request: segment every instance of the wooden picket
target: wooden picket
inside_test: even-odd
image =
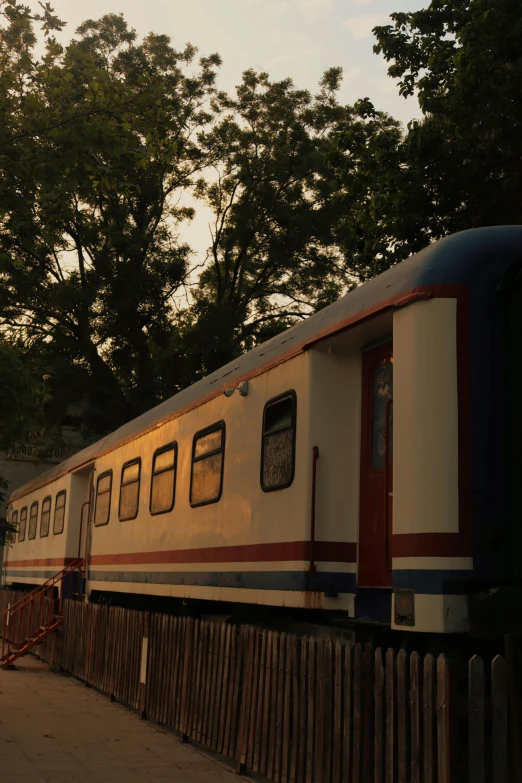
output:
[[[306,638],[254,627],[232,625],[75,602],[65,601],[63,627],[39,647],[39,655],[57,669],[68,672],[82,681],[178,732],[183,740],[195,741],[232,759],[239,771],[250,770],[277,783],[456,783],[521,783],[518,724],[520,705],[512,656],[497,656],[489,665],[476,655],[469,661],[467,694],[460,693],[460,703],[466,698],[467,736],[460,736],[460,765],[455,740],[460,705],[453,684],[453,663],[445,657],[384,650],[320,638]],[[0,612],[19,596],[0,589]]]

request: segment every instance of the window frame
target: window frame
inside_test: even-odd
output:
[[[294,480],[295,476],[296,450],[297,418],[297,395],[294,389],[290,389],[268,400],[265,404],[263,411],[261,438],[260,482],[261,490],[266,493],[277,491],[290,487]],[[266,487],[263,480],[265,451],[265,423],[266,413],[269,407],[282,401],[289,397],[292,401],[292,408],[291,427],[293,431],[292,444],[292,451],[293,455],[290,479],[285,483],[274,486]]]
[[[178,450],[178,445],[177,441],[173,441],[155,450],[152,457],[151,476],[149,502],[149,511],[150,515],[155,516],[171,512],[175,505],[176,494],[177,476]],[[174,473],[174,478],[172,498],[172,502],[170,508],[159,511],[152,511],[152,501],[153,481],[155,475],[160,475],[170,469],[173,469]],[[154,467],[156,456],[173,449],[174,453],[173,468],[165,468],[155,473]]]
[[[104,526],[108,524],[110,520],[112,497],[113,475],[113,470],[109,469],[100,474],[97,478],[96,484],[95,503],[94,517],[93,522],[93,526],[99,527]],[[96,516],[98,496],[99,495],[98,490],[100,480],[108,475],[110,475],[109,503],[108,508],[108,513],[107,520],[102,523],[96,523]]]
[[[29,507],[25,506],[20,509],[20,522],[18,530],[18,543],[24,542],[26,540],[27,524],[27,516],[28,508]],[[23,537],[20,536],[21,528],[21,520],[22,514],[24,510],[25,510],[24,531]]]
[[[45,497],[42,501],[40,513],[40,538],[49,536],[51,516],[52,510],[52,496],[50,495]],[[42,521],[44,505],[48,499],[50,501],[49,506],[49,522],[47,532],[48,533],[42,534]]]
[[[35,540],[37,536],[38,525],[39,507],[39,501],[34,501],[31,505],[29,510],[29,514],[27,536],[27,540]],[[32,513],[35,506],[36,508],[34,534],[33,536],[30,535],[31,529],[31,523]]]
[[[224,473],[226,438],[226,425],[224,420],[220,420],[205,428],[196,432],[193,437],[191,456],[191,468],[189,492],[189,503],[191,508],[195,508],[208,505],[219,502],[223,493]],[[219,492],[216,498],[210,500],[206,500],[194,503],[192,499],[193,473],[194,464],[221,452],[222,456],[220,476],[220,485]],[[197,440],[202,437],[216,431],[222,431],[222,447],[218,450],[211,451],[204,455],[199,457],[195,457],[195,451]]]
[[[18,527],[18,523],[19,511],[17,508],[16,510],[12,510],[10,516],[10,523],[17,526],[16,532],[11,534],[14,538],[11,539],[11,543],[16,543],[19,529]],[[16,519],[12,518],[16,515]]]
[[[59,535],[63,534],[65,527],[65,518],[66,502],[67,490],[62,490],[56,494],[55,499],[55,503],[53,521],[53,535]],[[63,520],[62,529],[57,532],[56,529],[56,513],[58,506],[58,498],[64,495],[63,514]]]
[[[120,522],[133,520],[138,516],[140,503],[141,481],[141,467],[142,463],[141,456],[128,461],[122,465],[120,477],[120,487],[118,509],[118,518]],[[135,515],[123,517],[121,515],[121,508],[122,488],[129,484],[136,483],[136,480],[130,481],[123,484],[123,475],[126,468],[134,464],[138,464],[138,476],[137,480],[138,488],[138,493],[136,510]],[[112,482],[111,484],[111,492],[112,490]]]

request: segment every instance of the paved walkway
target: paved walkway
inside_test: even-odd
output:
[[[233,783],[238,780],[234,773],[187,745],[182,745],[177,738],[150,723],[141,721],[137,715],[71,678],[52,673],[46,665],[29,655],[17,662],[17,671],[0,671],[0,783],[150,783],[158,781],[171,781],[175,783]]]

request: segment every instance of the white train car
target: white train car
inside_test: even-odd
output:
[[[85,554],[85,593],[120,593],[341,612],[347,616],[418,632],[465,632],[468,628],[468,596],[477,584],[493,583],[507,563],[484,548],[482,530],[493,524],[499,488],[491,455],[497,431],[494,373],[498,341],[496,315],[497,284],[505,272],[522,260],[522,227],[505,227],[465,232],[435,244],[355,290],[322,311],[190,387],[17,490],[10,499],[10,517],[20,525],[17,539],[7,551],[6,576],[7,584],[38,584],[80,554]],[[479,523],[471,516],[475,494],[482,495],[483,518]]]
[[[24,586],[35,586],[50,578],[68,564],[82,556],[79,543],[81,532],[80,528],[82,517],[87,528],[87,519],[90,470],[81,468],[67,472],[58,471],[54,468],[33,480],[30,484],[37,484],[32,491],[24,495],[21,502],[14,504],[10,501],[8,510],[9,518],[18,528],[18,533],[14,542],[6,547],[4,568],[7,578],[7,584],[16,584]]]

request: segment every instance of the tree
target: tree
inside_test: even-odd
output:
[[[401,231],[422,235],[424,241],[466,228],[522,222],[522,94],[520,88],[522,72],[522,10],[518,0],[433,0],[428,8],[412,13],[392,13],[394,24],[375,28],[377,43],[374,49],[392,63],[388,75],[399,79],[400,93],[405,96],[417,95],[425,119],[411,124],[402,149],[407,174],[404,179],[402,210],[409,215],[409,227],[403,222]]]
[[[200,275],[192,309],[182,317],[188,344],[194,346],[194,373],[212,372],[244,351],[335,300],[348,287],[369,274],[368,268],[388,240],[381,237],[382,228],[371,216],[381,180],[377,150],[389,155],[398,172],[397,144],[400,136],[399,125],[386,115],[376,112],[367,100],[349,108],[339,104],[336,97],[343,72],[335,68],[325,72],[317,96],[295,88],[290,79],[272,83],[267,74],[246,70],[234,98],[219,94],[219,106],[225,116],[203,136],[208,154],[216,157],[214,177],[200,180],[197,194],[213,209],[212,239],[204,270]]]
[[[2,0],[7,22],[0,30],[0,99],[5,121],[0,129],[0,328],[21,336],[27,355],[45,361],[50,399],[46,407],[48,420],[59,426],[71,401],[82,402],[84,428],[102,435],[253,346],[326,305],[397,258],[410,241],[396,242],[395,194],[401,190],[400,125],[364,99],[351,108],[338,103],[341,69],[327,70],[315,96],[296,88],[290,79],[274,82],[264,73],[247,70],[233,97],[216,90],[217,54],[195,63],[195,48],[175,52],[166,36],[149,35],[140,43],[121,15],[83,23],[65,50],[51,37],[40,62],[35,60],[34,16],[13,1]],[[193,192],[211,208],[213,216],[209,254],[199,262],[179,237],[180,226],[194,211],[182,205]],[[48,6],[39,23],[50,28],[61,25]],[[179,312],[175,303],[189,289],[189,296]]]
[[[77,370],[88,399],[87,425],[100,433],[111,429],[160,401],[154,358],[170,337],[172,298],[188,274],[189,248],[177,239],[177,226],[193,212],[178,205],[179,196],[208,162],[197,142],[197,134],[211,119],[217,55],[200,59],[198,70],[193,68],[195,49],[189,45],[182,53],[174,50],[165,36],[150,35],[140,44],[121,16],[111,15],[83,24],[65,51],[51,38],[42,61],[34,62],[31,55],[35,40],[27,27],[18,35],[18,17],[0,32],[0,40],[12,78],[2,88],[11,102],[0,135],[0,270],[4,284],[0,292],[0,324],[24,333],[32,351],[44,351],[51,360]]]
[[[0,339],[0,365],[1,369],[0,400],[0,452],[8,452],[17,441],[38,441],[41,445],[41,452],[44,457],[46,449],[59,440],[59,433],[50,426],[45,412],[50,400],[49,388],[43,363],[26,355],[23,346],[11,342],[3,335]],[[8,534],[14,532],[14,528],[0,514],[0,548],[5,545]],[[0,506],[4,504],[7,496],[8,482],[0,476]]]
[[[46,430],[45,408],[50,399],[49,388],[44,365],[41,361],[33,359],[24,354],[23,347],[10,342],[5,337],[0,340],[0,365],[2,373],[0,388],[0,452],[7,452],[17,441],[32,439],[53,439],[54,433]]]

